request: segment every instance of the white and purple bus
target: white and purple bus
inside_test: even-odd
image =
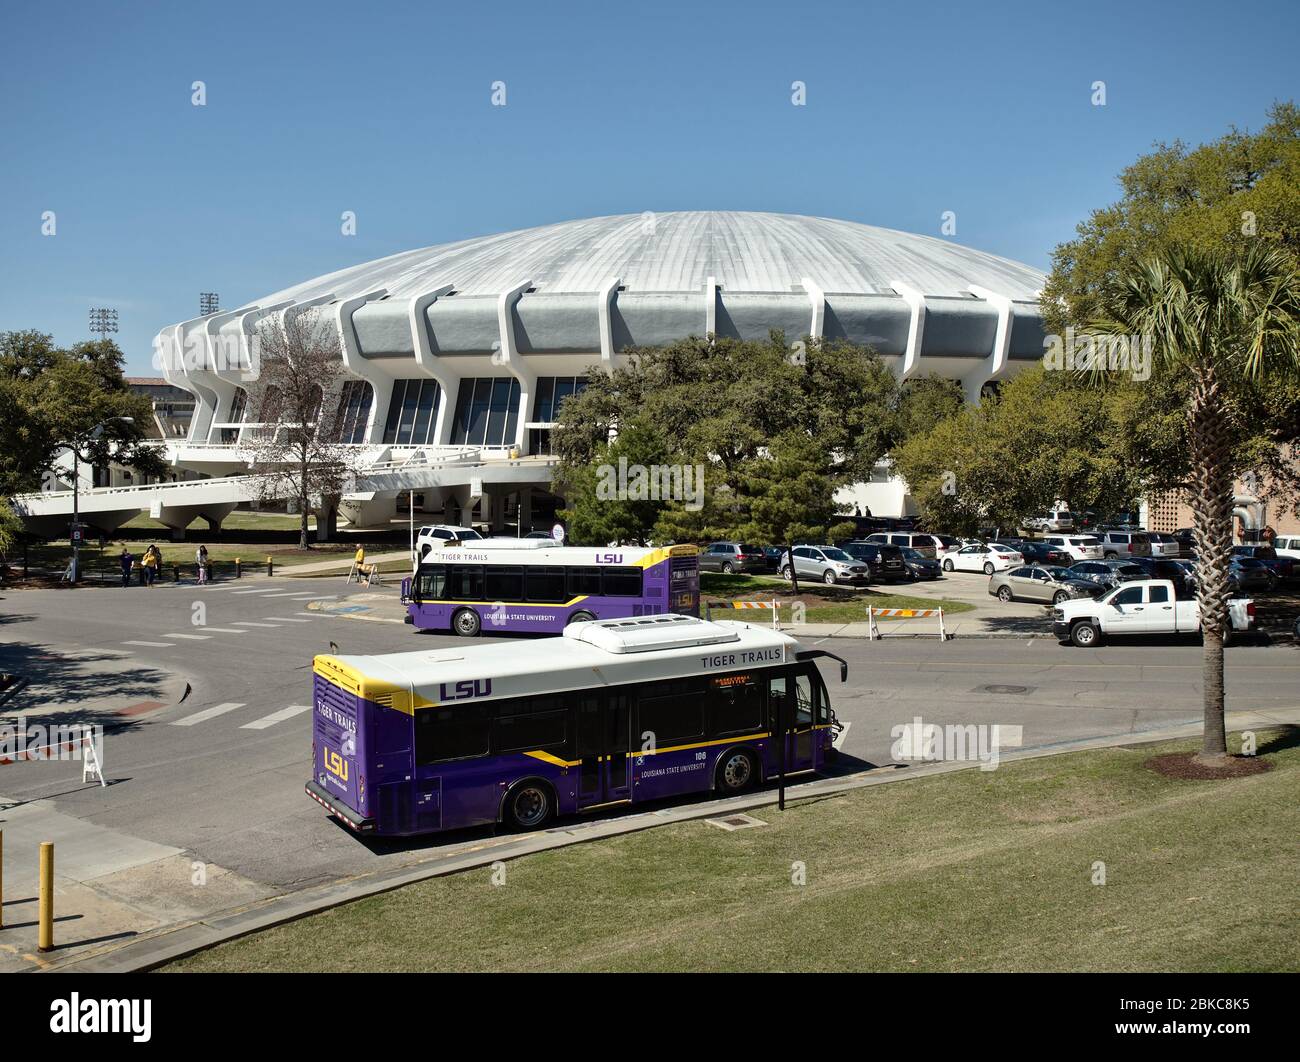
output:
[[[500,823],[532,830],[559,816],[693,793],[734,794],[779,776],[819,771],[832,748],[837,724],[816,659],[838,660],[841,683],[848,676],[845,661],[823,649],[802,649],[794,637],[764,627],[671,614],[571,624],[560,637],[374,656],[317,656],[314,661],[313,776],[306,793],[356,832],[398,836]]]
[[[514,632],[558,634],[571,623],[600,619],[626,618],[673,613],[699,616],[698,547],[689,544],[655,548],[633,547],[563,547],[541,539],[521,540],[488,539],[479,541],[451,541],[423,556],[412,576],[402,582],[402,601],[407,607],[406,621],[416,628],[454,632],[463,636]]]

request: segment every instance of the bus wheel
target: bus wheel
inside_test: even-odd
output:
[[[597,617],[589,611],[581,610],[571,615],[568,621],[569,624],[580,622],[594,621]]]
[[[452,618],[452,629],[456,634],[467,637],[477,637],[481,631],[481,620],[477,612],[469,608],[464,608],[457,611]]]
[[[554,802],[549,787],[538,781],[527,781],[518,786],[508,794],[504,810],[504,816],[508,825],[514,828],[524,830],[538,829],[550,819],[554,811]]]
[[[747,751],[735,750],[722,757],[717,768],[717,787],[725,793],[732,794],[741,792],[748,788],[754,781],[757,773],[753,757]]]

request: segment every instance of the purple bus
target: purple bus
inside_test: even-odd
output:
[[[470,638],[483,633],[529,632],[558,634],[571,622],[665,614],[699,615],[698,547],[684,544],[660,548],[628,547],[567,547],[551,545],[547,540],[489,540],[452,541],[422,557],[413,576],[402,581],[402,601],[407,607],[406,622],[419,629],[450,631]]]
[[[839,728],[815,659],[828,656],[840,663],[840,682],[847,678],[846,662],[824,650],[802,650],[794,637],[759,626],[668,614],[570,625],[561,636],[517,643],[372,656],[316,656],[314,663],[313,779],[305,786],[309,795],[356,832],[400,836],[500,823],[521,829],[538,829],[554,817],[692,793],[734,794],[777,777],[819,771]]]

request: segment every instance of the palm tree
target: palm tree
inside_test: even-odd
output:
[[[1198,759],[1209,764],[1223,763],[1227,756],[1224,711],[1224,640],[1228,625],[1228,566],[1232,544],[1234,453],[1240,422],[1238,399],[1248,390],[1300,368],[1300,273],[1293,258],[1282,250],[1255,247],[1237,255],[1181,247],[1133,264],[1122,277],[1108,315],[1091,323],[1090,332],[1099,337],[1138,336],[1152,340],[1153,371],[1184,376],[1191,390],[1186,413],[1189,466],[1188,488],[1199,567],[1197,591],[1203,634],[1203,747]]]

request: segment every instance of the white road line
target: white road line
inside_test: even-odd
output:
[[[147,647],[172,647],[175,643],[154,641],[134,640],[128,640],[120,644]]]
[[[321,618],[330,615],[329,613],[319,612],[298,612],[297,616],[304,616],[312,618]]]
[[[210,633],[239,634],[250,633],[249,631],[236,628],[221,628],[208,626],[202,629]]]
[[[299,594],[295,595],[295,599],[302,600],[330,600],[338,598],[338,594]]]
[[[311,705],[294,705],[278,711],[255,721],[242,725],[240,729],[262,730],[307,711],[311,711]]]
[[[852,721],[844,721],[843,728],[839,735],[833,740],[833,747],[837,750],[841,749],[852,725]]]
[[[191,726],[234,710],[244,707],[244,702],[226,702],[198,712],[179,720],[172,721],[171,725],[182,726]]]
[[[266,588],[235,590],[230,592],[235,595],[250,594],[267,594],[281,592],[286,588],[274,587],[272,588]]]
[[[209,640],[211,635],[203,634],[179,633],[168,633],[163,637],[191,640]]]
[[[243,627],[272,628],[276,628],[280,624],[273,623],[250,621],[233,621],[236,626]]]
[[[309,621],[301,618],[270,616],[272,617],[264,617],[264,619],[270,620],[274,620],[282,622],[299,623],[304,623]],[[314,613],[312,618],[315,618]]]
[[[122,657],[131,655],[130,650],[112,649],[107,649],[88,647],[72,650],[59,650],[60,654],[66,657],[73,657],[95,655],[112,655]]]

